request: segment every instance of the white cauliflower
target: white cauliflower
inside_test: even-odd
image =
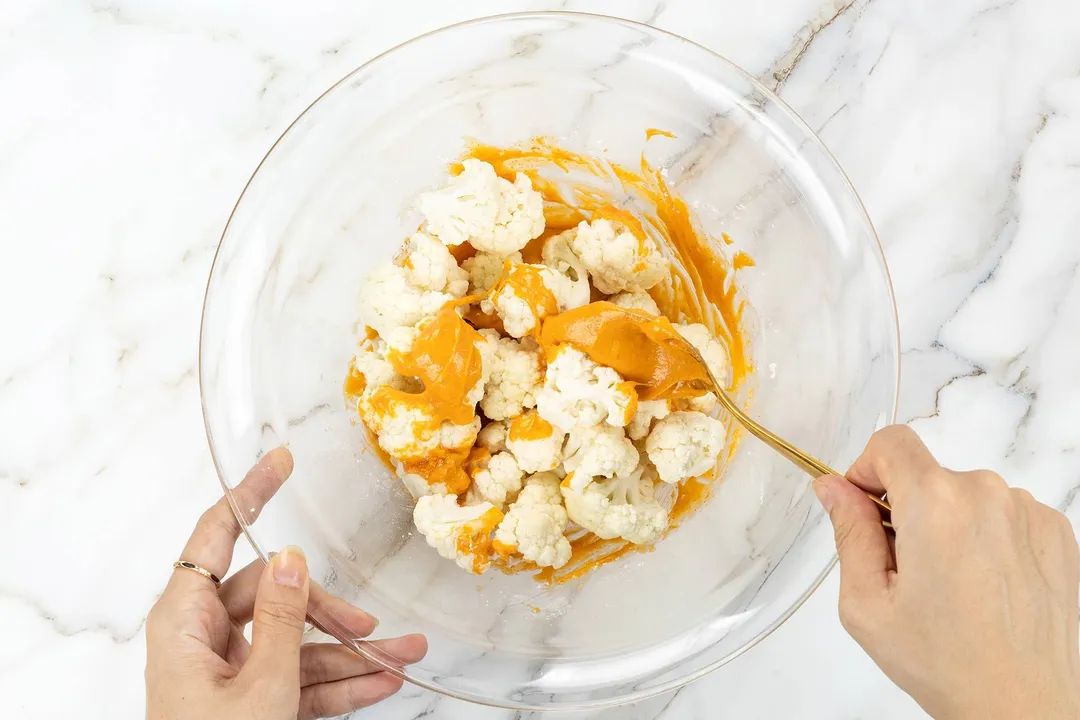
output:
[[[364,377],[365,387],[365,395],[380,386],[391,384],[398,376],[393,367],[386,357],[387,346],[386,342],[379,338],[363,341],[354,358],[353,365],[357,373]]]
[[[696,324],[676,325],[675,328],[681,336],[697,349],[711,372],[718,382],[722,384],[726,381],[728,374],[728,364],[727,355],[721,343],[716,339],[705,325],[696,322]]]
[[[462,262],[462,268],[467,272],[469,280],[469,293],[476,295],[484,294],[492,288],[503,272],[505,261],[509,260],[513,263],[522,263],[522,258],[519,251],[506,256],[493,253],[478,253]]]
[[[625,292],[612,296],[608,300],[620,308],[641,310],[651,315],[658,316],[661,314],[658,306],[654,299],[644,290],[638,290],[631,292]]]
[[[713,376],[722,385],[727,382],[728,370],[727,354],[720,342],[716,339],[705,325],[697,323],[675,326],[680,335],[698,350]],[[688,404],[691,409],[706,414],[711,414],[718,403],[715,393],[709,392],[703,395],[690,399]]]
[[[655,499],[653,474],[647,463],[641,463],[632,473],[608,479],[599,479],[573,473],[562,483],[561,488],[569,518],[602,539],[622,538],[636,544],[648,543],[657,538],[668,527],[668,513]]]
[[[584,262],[596,288],[602,293],[610,295],[626,291],[647,290],[661,281],[667,275],[667,263],[650,239],[640,240],[622,226],[617,226],[605,219],[599,219],[590,223],[580,222],[571,244],[574,251]]]
[[[407,252],[403,264],[408,282],[420,290],[444,292],[456,298],[464,296],[469,286],[468,273],[459,267],[454,257],[442,243],[424,232],[416,232],[407,241]]]
[[[499,453],[507,449],[506,441],[507,439],[507,423],[504,421],[493,421],[484,426],[480,431],[477,437],[477,444],[493,454]]]
[[[364,322],[382,337],[387,338],[395,330],[402,327],[413,327],[426,317],[433,315],[446,303],[456,298],[452,294],[439,291],[426,291],[413,286],[408,280],[406,269],[390,263],[375,267],[369,274],[361,292],[360,309]]]
[[[671,411],[670,402],[666,400],[639,401],[635,414],[627,428],[627,435],[633,440],[641,440],[649,434],[653,421],[667,417]]]
[[[458,566],[471,573],[480,574],[491,564],[491,534],[504,517],[501,510],[486,502],[460,507],[454,495],[427,495],[418,499],[413,514],[414,524],[430,546],[436,549],[442,557],[455,561]]]
[[[605,421],[609,424],[618,427],[625,427],[636,412],[637,393],[632,383],[626,382],[611,368],[598,365],[583,353],[569,346],[561,346],[548,366],[543,387],[536,395],[537,409],[543,418],[557,427],[568,432],[581,427],[589,427]]]
[[[536,410],[528,410],[513,419],[510,423],[506,439],[506,447],[516,458],[521,469],[526,472],[538,472],[554,470],[563,460],[563,445],[566,434],[542,418]]]
[[[544,231],[543,198],[533,189],[528,176],[519,174],[513,183],[498,177],[490,164],[473,159],[463,161],[463,171],[441,190],[420,194],[417,205],[427,220],[427,230],[446,245],[453,246],[467,241],[479,251],[506,255],[519,250]]]
[[[501,509],[509,499],[516,495],[521,488],[523,475],[514,456],[508,452],[502,452],[491,456],[474,469],[472,477],[473,483],[470,489],[475,489],[480,498]]]
[[[480,406],[486,416],[493,420],[502,420],[519,415],[524,407],[535,407],[535,392],[542,386],[543,370],[539,347],[530,337],[520,341],[508,338],[501,338],[495,330],[481,330],[492,349],[489,374],[487,378]]]
[[[682,411],[672,413],[657,423],[646,440],[646,454],[656,468],[661,480],[668,483],[675,483],[703,474],[713,468],[724,445],[725,429],[721,422],[702,413],[693,411]]]
[[[630,475],[639,464],[639,453],[635,446],[625,435],[622,429],[603,424],[580,429],[570,435],[567,441],[563,461],[564,468],[569,472],[579,473],[585,476],[601,476],[609,478],[616,475],[623,476]]]
[[[487,450],[493,454],[506,450],[507,428],[508,423],[504,421],[493,421],[484,426],[479,433],[477,437],[477,445]]]
[[[563,506],[558,477],[551,472],[532,474],[496,529],[493,548],[501,554],[508,555],[516,552],[540,567],[560,568],[569,561],[573,549],[564,534],[568,519],[567,513]]]
[[[550,270],[544,274],[544,282],[554,294],[558,302],[560,312],[580,307],[589,303],[591,299],[591,290],[589,285],[587,269],[581,259],[576,255],[571,246],[574,230],[569,230],[548,239],[544,244],[542,251],[543,264]]]

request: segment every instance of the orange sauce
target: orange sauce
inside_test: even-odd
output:
[[[497,313],[488,314],[482,311],[479,306],[471,306],[466,311],[464,316],[465,320],[475,328],[479,330],[484,329],[495,329],[502,335],[506,335],[502,319]]]
[[[586,354],[595,362],[612,368],[628,382],[634,383],[640,400],[672,399],[702,396],[711,386],[708,371],[695,355],[692,346],[681,337],[667,317],[654,317],[642,311],[622,308],[608,302],[597,302],[561,313],[545,320],[541,335],[541,343],[546,352],[565,343]]]
[[[449,246],[448,249],[459,265],[468,259],[476,255],[477,251],[470,243],[462,243],[455,246]]]
[[[535,409],[529,409],[511,420],[508,431],[508,439],[516,442],[519,441],[540,440],[548,438],[554,433],[554,427],[547,421],[543,419]]]
[[[676,135],[668,131],[655,128],[649,128],[645,130],[646,140],[650,140],[656,136],[661,136],[674,139]]]
[[[353,404],[363,394],[367,384],[365,376],[357,370],[354,366],[350,365],[349,371],[344,382],[344,393],[346,397],[352,399]]]
[[[740,251],[735,254],[732,264],[735,271],[748,267],[756,266],[753,258],[744,252]]]
[[[418,337],[407,353],[391,351],[386,356],[397,374],[419,379],[424,386],[420,393],[408,393],[388,385],[375,389],[368,401],[379,415],[387,414],[392,406],[403,406],[415,408],[431,418],[420,434],[436,433],[444,421],[463,426],[472,422],[474,410],[471,404],[465,402],[465,397],[482,377],[482,361],[478,346],[483,340],[477,331],[465,322],[456,311],[453,303],[449,303],[419,327]],[[445,449],[415,458],[401,458],[405,471],[422,477],[431,484],[444,483],[452,493],[465,491],[471,480],[463,469],[470,447]]]

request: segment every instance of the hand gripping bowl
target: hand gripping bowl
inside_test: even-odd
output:
[[[445,181],[447,165],[462,153],[466,137],[503,146],[540,136],[635,168],[643,151],[694,210],[711,238],[725,233],[757,263],[739,275],[749,310],[749,343],[755,371],[741,398],[759,422],[835,467],[846,468],[875,430],[894,419],[898,370],[897,322],[885,261],[867,215],[847,179],[818,139],[781,101],[728,61],[682,38],[633,22],[580,14],[535,13],[493,17],[446,28],[405,43],[352,72],[315,101],[278,140],[248,183],[225,229],[208,284],[201,331],[200,382],[209,444],[227,495],[261,454],[284,443],[295,456],[295,474],[253,524],[234,503],[251,543],[263,558],[288,543],[305,548],[315,581],[378,617],[380,637],[422,631],[431,641],[428,657],[400,673],[411,682],[455,697],[517,709],[573,709],[623,704],[683,685],[736,657],[783,623],[820,583],[835,563],[831,529],[801,471],[751,437],[742,437],[707,503],[648,552],[629,553],[580,580],[548,586],[528,574],[471,576],[439,557],[411,527],[411,499],[378,458],[343,398],[342,384],[355,344],[358,292],[367,269],[390,258],[419,221],[408,204],[417,193]],[[324,607],[312,607],[311,616],[351,647],[391,666],[394,659],[349,636]],[[677,136],[645,142],[647,128],[661,128]]]

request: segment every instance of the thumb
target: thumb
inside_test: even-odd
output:
[[[863,598],[883,592],[889,584],[891,571],[896,569],[878,506],[858,487],[840,476],[827,475],[814,480],[814,490],[832,522],[841,571],[841,597],[850,599]]]
[[[305,627],[309,590],[309,574],[305,556],[299,548],[288,546],[272,558],[264,570],[260,579],[253,612],[251,651],[241,673],[252,680],[269,682],[283,690],[294,690],[299,702],[300,648]]]

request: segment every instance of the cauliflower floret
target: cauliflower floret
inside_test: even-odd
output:
[[[642,290],[620,293],[609,298],[609,302],[611,302],[617,306],[626,309],[635,309],[643,311],[651,315],[657,316],[661,315],[658,305],[648,293]]]
[[[713,375],[719,383],[723,384],[726,380],[728,373],[728,366],[727,355],[721,343],[716,339],[705,325],[699,324],[676,325],[675,328],[681,336],[697,349]]]
[[[403,262],[408,282],[420,290],[444,292],[458,298],[464,296],[468,289],[469,282],[468,273],[459,267],[453,255],[448,251],[447,247],[423,231],[412,234],[407,243],[407,253]]]
[[[427,495],[418,499],[413,514],[414,525],[430,545],[443,557],[455,561],[458,566],[471,573],[480,574],[491,564],[491,534],[504,517],[501,510],[486,502],[460,507],[454,495]]]
[[[437,425],[428,407],[414,400],[415,396],[405,393],[390,392],[386,393],[365,393],[357,405],[364,424],[377,436],[380,447],[396,459],[415,460],[430,455],[440,449],[458,450],[472,445],[480,428],[480,418],[475,416],[470,423],[459,425],[444,421]]]
[[[576,255],[571,246],[574,230],[569,230],[552,237],[545,242],[542,251],[543,264],[550,270],[544,274],[544,281],[556,298],[561,312],[583,306],[589,303],[591,298],[587,269],[581,259]]]
[[[597,290],[605,294],[614,294],[626,291],[647,290],[661,281],[667,273],[667,262],[649,239],[639,239],[628,230],[601,218],[590,223],[584,222],[580,223],[571,243],[573,250],[584,262]]]
[[[681,411],[672,413],[658,422],[646,439],[646,452],[650,461],[654,464],[661,480],[668,483],[674,483],[703,474],[715,466],[718,455],[723,448],[726,430],[721,422],[702,413]]]
[[[654,498],[654,479],[647,463],[641,463],[632,473],[608,479],[595,479],[586,475],[571,474],[562,482],[561,489],[569,518],[602,539],[622,538],[636,544],[648,543],[655,539],[668,527],[668,513]]]
[[[490,422],[481,429],[477,437],[477,444],[493,454],[501,452],[507,449],[506,441],[507,439],[507,423],[503,421]]]
[[[446,303],[456,298],[446,292],[421,290],[410,283],[405,268],[388,263],[375,267],[370,273],[361,291],[360,308],[365,324],[375,330],[381,337],[386,338],[396,329],[402,327],[413,327],[423,319],[434,314]]]
[[[521,489],[523,474],[514,456],[507,451],[492,455],[485,450],[481,450],[487,457],[474,466],[472,475],[473,483],[470,489],[475,489],[482,500],[489,502],[500,509]]]
[[[390,362],[386,358],[387,344],[382,339],[376,338],[372,340],[365,340],[361,345],[353,360],[353,366],[356,372],[364,377],[365,393],[369,392],[377,387],[390,384],[398,377]]]
[[[511,337],[520,338],[530,334],[538,334],[542,319],[558,312],[558,301],[545,278],[545,274],[552,275],[552,271],[547,267],[507,262],[499,280],[493,287],[490,295],[481,301],[480,308],[486,313],[496,312],[502,320],[504,329]]]
[[[535,393],[542,384],[543,374],[539,346],[529,337],[520,342],[509,338],[501,338],[497,332],[492,330],[479,331],[488,342],[491,350],[490,373],[487,378],[480,406],[486,416],[493,420],[502,420],[519,415],[523,408],[535,406]]]
[[[600,476],[609,478],[616,475],[623,476],[633,473],[639,462],[639,453],[635,446],[625,435],[621,428],[602,424],[593,427],[580,429],[571,434],[567,442],[563,462],[566,471],[593,477]]]
[[[686,325],[677,325],[676,329],[682,337],[693,345],[698,351],[716,380],[722,385],[727,382],[728,368],[727,356],[722,345],[703,324],[688,324]],[[692,410],[706,414],[711,414],[718,403],[715,393],[709,392],[691,399],[687,403]]]
[[[641,440],[649,434],[653,421],[667,417],[671,411],[669,400],[639,401],[635,414],[627,428],[627,435],[633,440]]]
[[[551,472],[534,474],[529,478],[517,499],[510,507],[496,530],[493,548],[503,556],[518,552],[527,560],[541,567],[560,568],[569,561],[572,551],[569,541],[563,535],[568,519],[567,513],[563,506],[558,477]]]
[[[516,458],[521,469],[526,472],[538,472],[554,470],[563,460],[563,445],[566,434],[542,418],[536,410],[528,410],[513,419],[510,423],[506,439],[506,447]]]
[[[519,250],[544,231],[543,198],[533,189],[528,176],[519,174],[513,183],[498,177],[490,164],[473,159],[463,161],[463,171],[441,190],[420,194],[418,201],[418,207],[427,220],[427,230],[446,245],[458,245],[467,241],[479,251],[506,255]]]
[[[637,393],[632,383],[626,382],[611,368],[598,365],[581,352],[568,346],[562,346],[548,366],[544,386],[536,395],[537,409],[544,419],[566,432],[582,427],[589,427],[605,421],[609,424],[618,427],[626,426],[636,411]]]
[[[520,264],[522,260],[520,252],[515,252],[507,256],[491,253],[478,253],[462,262],[462,268],[467,272],[469,280],[469,293],[476,295],[484,294],[490,290],[502,274],[505,260]]]
[[[363,377],[363,394],[367,395],[382,386],[388,385],[396,389],[411,393],[418,392],[423,388],[417,379],[401,375],[396,372],[387,357],[387,353],[391,346],[381,338],[363,340],[353,360],[352,367],[355,372]]]

